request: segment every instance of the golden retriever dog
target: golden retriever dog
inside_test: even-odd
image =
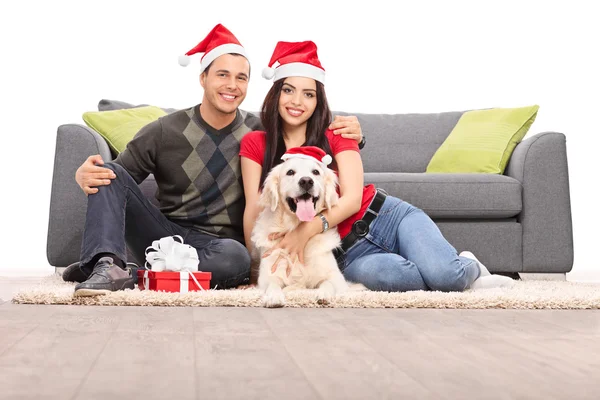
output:
[[[339,199],[336,189],[338,182],[337,177],[333,171],[309,156],[308,158],[290,158],[272,169],[266,179],[259,203],[263,208],[257,219],[251,237],[255,250],[261,257],[258,280],[258,288],[263,291],[263,306],[268,307],[282,307],[286,301],[284,292],[296,289],[316,289],[316,300],[321,304],[327,304],[337,295],[348,290],[349,286],[339,269],[332,250],[340,245],[341,240],[336,227],[332,228],[323,233],[317,234],[308,241],[304,251],[304,264],[294,260],[281,249],[273,251],[267,258],[261,258],[265,252],[277,245],[278,240],[270,240],[270,234],[287,233],[293,230],[303,221],[310,221],[320,212],[336,205]]]

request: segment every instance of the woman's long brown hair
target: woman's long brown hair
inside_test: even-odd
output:
[[[282,162],[281,157],[286,151],[283,135],[282,122],[278,107],[280,95],[285,78],[282,78],[275,82],[267,94],[263,103],[261,111],[261,118],[262,124],[266,132],[266,143],[263,166],[260,181],[260,188],[262,188],[265,180],[271,169]],[[332,118],[325,91],[322,82],[316,81],[317,103],[314,113],[307,122],[306,136],[306,140],[303,146],[315,146],[320,148],[333,157],[325,132],[330,123]]]

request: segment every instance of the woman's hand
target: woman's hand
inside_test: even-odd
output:
[[[269,256],[274,251],[278,249],[282,250],[280,258],[284,255],[288,256],[291,262],[299,261],[303,264],[304,260],[304,249],[310,237],[310,236],[306,234],[306,229],[304,229],[302,224],[298,228],[286,234],[281,233],[275,234],[271,234],[270,238],[274,240],[278,238],[282,238],[279,243],[269,250],[264,253],[262,257],[265,258]],[[275,266],[280,261],[279,259],[275,262]]]
[[[282,250],[280,255],[273,265],[276,266],[285,258],[291,265],[288,265],[288,272],[290,271],[290,267],[298,261],[304,264],[304,250],[308,241],[313,236],[317,233],[312,222],[306,222],[301,224],[293,231],[286,233],[274,233],[269,236],[269,239],[274,240],[282,238],[278,244],[263,254],[262,258],[266,258],[276,250]]]

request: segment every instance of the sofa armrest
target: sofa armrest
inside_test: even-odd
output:
[[[522,225],[523,261],[523,272],[569,272],[573,265],[573,240],[566,141],[565,135],[557,132],[545,132],[530,137],[516,146],[506,170],[505,174],[520,181],[523,186],[523,209],[518,218]]]
[[[91,155],[100,154],[104,161],[112,161],[112,156],[110,150],[105,140],[95,131],[85,126],[76,124],[66,124],[58,127],[51,194],[48,231],[47,238],[47,259],[51,266],[63,267],[79,260],[82,236],[87,208],[87,197],[75,181],[75,174],[78,167]]]

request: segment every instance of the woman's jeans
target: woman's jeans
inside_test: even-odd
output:
[[[233,239],[220,238],[184,227],[170,220],[146,198],[134,180],[124,168],[114,163],[107,163],[103,166],[113,170],[116,175],[109,185],[100,187],[97,193],[88,196],[88,204],[80,260],[82,266],[93,261],[95,256],[101,253],[112,253],[122,260],[127,262],[127,245],[139,263],[143,264],[145,260],[145,250],[153,241],[167,236],[180,235],[186,243],[197,249],[199,260],[199,270],[212,273],[211,287],[224,288],[234,287],[248,281],[250,272],[250,257],[245,246]]]
[[[348,249],[345,255],[343,274],[348,281],[364,284],[369,290],[386,291],[435,290],[442,291],[464,291],[479,277],[480,270],[476,261],[458,256],[454,247],[448,243],[430,217],[421,210],[395,197],[388,196],[381,208],[378,215],[371,224],[369,233]]]

